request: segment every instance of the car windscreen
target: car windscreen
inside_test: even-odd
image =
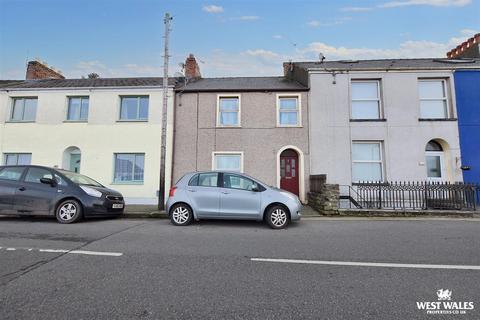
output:
[[[80,185],[103,187],[103,185],[102,185],[96,181],[88,177],[87,176],[72,172],[66,171],[61,171],[61,173],[74,183]]]

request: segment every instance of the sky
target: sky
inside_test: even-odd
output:
[[[170,36],[170,54],[169,75],[182,71],[181,64],[190,53],[196,55],[203,77],[255,76],[282,75],[282,61],[316,61],[320,52],[329,60],[394,58],[445,57],[446,52],[480,31],[480,0],[289,0],[247,0],[225,1],[169,0],[0,0],[0,79],[24,79],[26,61],[38,59],[59,70],[68,78],[79,78],[94,71],[103,77],[163,76],[164,15],[168,11],[173,17]]]

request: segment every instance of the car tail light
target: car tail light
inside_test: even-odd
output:
[[[169,197],[173,197],[177,188],[176,186],[172,187],[171,186],[169,193]]]

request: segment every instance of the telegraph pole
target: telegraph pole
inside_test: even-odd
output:
[[[166,13],[164,19],[165,28],[164,35],[164,53],[163,57],[164,59],[163,92],[162,119],[161,144],[160,167],[160,180],[159,185],[158,208],[160,210],[165,210],[165,185],[166,151],[167,129],[168,101],[168,76],[169,54],[169,34],[171,30],[170,25],[172,18],[169,13]]]

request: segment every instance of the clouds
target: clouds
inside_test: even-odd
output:
[[[379,4],[379,5],[371,7],[345,7],[340,9],[341,11],[348,12],[362,12],[371,11],[377,9],[385,9],[402,7],[417,6],[422,6],[445,7],[463,7],[468,5],[472,3],[472,0],[400,0],[398,1],[391,1]]]
[[[207,5],[203,7],[202,10],[209,13],[215,14],[224,12],[224,11],[223,7],[214,5]]]
[[[323,27],[334,26],[343,24],[352,19],[351,17],[342,17],[340,18],[336,18],[336,19],[324,22],[318,21],[320,20],[312,20],[308,22],[307,23],[308,26],[316,28],[317,27]]]

